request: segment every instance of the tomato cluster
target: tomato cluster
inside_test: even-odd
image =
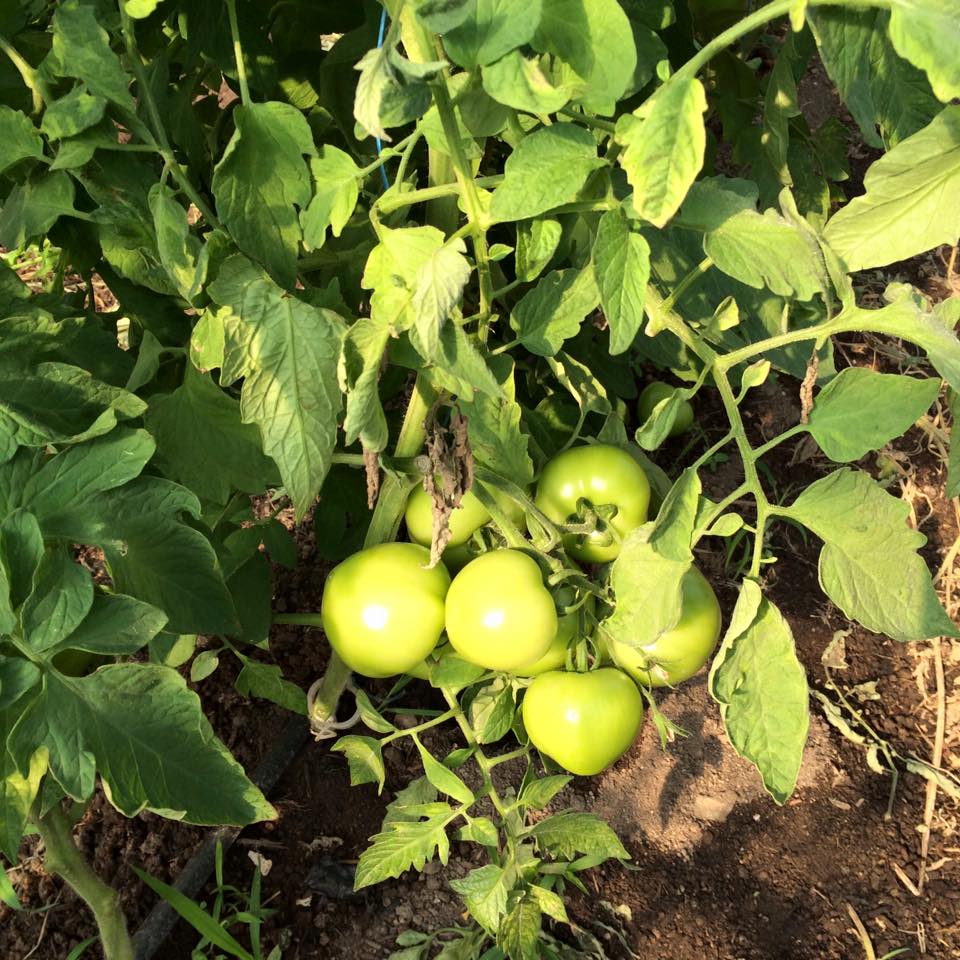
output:
[[[322,603],[322,624],[332,646],[352,671],[373,678],[405,673],[429,680],[433,662],[453,654],[486,670],[512,674],[524,691],[522,723],[532,744],[572,774],[597,774],[621,757],[635,740],[644,715],[641,689],[675,684],[692,676],[704,665],[718,642],[721,612],[711,586],[695,567],[684,577],[682,615],[675,627],[644,648],[605,640],[597,625],[598,604],[594,592],[566,577],[553,591],[546,583],[535,551],[497,545],[472,557],[467,544],[492,518],[476,495],[468,491],[449,519],[450,538],[442,562],[429,566],[433,521],[432,500],[419,486],[408,499],[405,517],[410,542],[387,543],[361,550],[337,566],[327,578]],[[532,511],[558,527],[567,556],[588,564],[606,564],[618,557],[623,537],[646,521],[651,489],[643,469],[627,450],[595,443],[565,450],[545,465],[535,492]],[[516,526],[524,528],[522,505],[498,492],[497,505]],[[444,632],[449,643],[437,649]]]

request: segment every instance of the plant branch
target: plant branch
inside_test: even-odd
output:
[[[117,891],[104,883],[94,872],[74,842],[70,823],[60,806],[56,805],[45,814],[39,815],[39,803],[34,811],[32,819],[37,828],[45,847],[44,864],[47,870],[61,876],[88,905],[95,917],[105,960],[133,960],[134,952]]]
[[[137,80],[140,96],[147,109],[155,142],[159,147],[159,152],[170,169],[179,187],[199,211],[210,226],[215,228],[220,226],[218,219],[192,184],[184,169],[176,159],[166,134],[164,124],[144,70],[144,65],[137,46],[134,28],[131,19],[124,9],[123,0],[118,0],[123,35],[128,56]]]
[[[227,8],[233,49],[235,58],[242,102],[245,106],[249,106],[251,101],[242,45],[240,39],[236,8],[236,0],[225,0]]]
[[[33,114],[39,114],[45,103],[49,103],[51,99],[50,95],[41,76],[12,45],[4,36],[0,34],[0,49],[10,60],[18,71],[25,85],[30,89],[32,96]]]

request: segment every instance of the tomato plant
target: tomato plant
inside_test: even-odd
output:
[[[47,860],[94,910],[106,960],[129,960],[133,948],[114,893],[92,874],[70,834],[98,785],[122,814],[162,810],[194,824],[244,824],[276,815],[203,716],[204,682],[230,659],[240,694],[307,714],[318,738],[337,734],[336,708],[351,676],[412,672],[389,692],[354,684],[358,717],[376,734],[339,737],[353,780],[385,788],[384,745],[408,737],[424,770],[391,801],[389,818],[356,867],[358,889],[448,855],[451,830],[490,860],[453,884],[472,919],[445,952],[491,960],[562,957],[563,893],[589,866],[629,855],[606,824],[583,810],[541,814],[569,780],[544,773],[528,740],[573,772],[596,773],[630,746],[643,712],[669,735],[659,684],[705,666],[727,733],[778,804],[793,793],[809,722],[808,683],[789,626],[766,589],[783,522],[822,541],[818,572],[826,597],[850,619],[901,642],[958,634],[938,600],[905,504],[874,479],[870,454],[906,432],[949,385],[952,410],[960,383],[957,297],[936,303],[902,282],[861,299],[854,277],[956,243],[960,13],[955,0],[771,3],[587,0],[255,4],[145,0],[37,2],[6,4],[0,29],[0,305],[0,855],[16,862],[24,833],[40,832]],[[300,559],[284,520],[311,516],[320,558],[342,564],[329,576],[323,610],[272,613],[274,572]],[[850,189],[844,123],[809,124],[796,92],[816,52],[867,147],[863,191]],[[725,634],[712,655],[720,618],[693,560],[734,535],[750,547]],[[305,625],[330,662],[308,697],[269,649],[271,621]],[[849,365],[832,343],[867,334],[909,344],[915,377]],[[776,453],[800,437],[819,449],[818,479],[802,489],[775,482]],[[772,436],[745,414],[764,390],[798,392],[801,416]],[[661,445],[687,425],[692,406],[717,412],[677,461]],[[733,463],[728,486],[703,489],[704,469],[722,455]],[[455,725],[464,745],[434,757],[430,730]],[[396,697],[425,720],[403,727],[391,719]],[[437,941],[428,936],[405,948],[404,960],[425,960]],[[423,481],[454,493],[435,517]],[[601,659],[605,643],[641,686]],[[423,708],[423,682],[447,709]],[[642,392],[652,375],[679,385]],[[505,786],[509,759],[525,771]],[[405,516],[411,544],[395,544]],[[960,491],[954,456],[947,487]]]
[[[434,649],[444,628],[444,602],[450,583],[449,573],[441,563],[429,569],[429,551],[420,545],[395,542],[373,546],[354,554],[332,570],[325,583],[321,612],[323,630],[332,647],[351,670],[369,677],[386,677],[411,670]]]

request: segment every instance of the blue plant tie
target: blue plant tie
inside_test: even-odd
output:
[[[387,12],[385,8],[381,11],[377,44],[378,49],[382,48],[385,36],[385,32],[387,19]],[[380,169],[384,190],[390,189],[390,184],[385,165],[381,164]],[[378,157],[382,154],[382,141],[378,136],[376,139],[376,146]]]

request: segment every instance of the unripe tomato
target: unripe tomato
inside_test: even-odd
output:
[[[522,710],[523,723],[532,744],[571,773],[586,776],[598,774],[619,759],[634,742],[643,718],[643,704],[640,692],[628,676],[616,668],[602,668],[586,673],[556,671],[545,673],[535,678],[524,694]]]
[[[613,641],[609,644],[611,655],[618,665],[641,683],[654,687],[673,686],[695,675],[707,661],[717,645],[721,628],[721,611],[714,591],[700,571],[693,566],[685,575],[682,587],[682,614],[676,626],[663,634],[652,643],[640,648],[634,648],[620,641]]]
[[[581,611],[577,610],[559,617],[557,632],[546,653],[534,662],[517,668],[512,671],[517,677],[533,677],[552,670],[562,669],[566,661],[567,650],[575,640],[579,639]],[[595,607],[594,597],[589,595],[582,608],[591,615]],[[565,602],[561,595],[560,602]]]
[[[524,553],[511,549],[489,551],[471,561],[454,578],[446,599],[446,629],[451,645],[464,659],[491,670],[509,671],[523,664],[529,664],[544,655],[557,633],[558,621],[553,598],[544,585],[540,569],[536,562]]]
[[[385,677],[409,671],[424,659],[435,647],[444,627],[444,602],[450,583],[449,573],[441,563],[429,570],[429,550],[417,544],[394,542],[371,547],[354,554],[335,567],[326,579],[321,608],[323,628],[331,645],[352,671],[368,677]]]
[[[596,507],[611,504],[617,508],[617,513],[610,524],[621,540],[626,534],[646,521],[650,497],[650,485],[642,468],[626,451],[613,446],[597,444],[571,448],[548,462],[538,483],[535,503],[553,523],[564,524],[576,516],[578,502],[582,497]],[[568,535],[564,541],[568,554],[584,562],[605,563],[615,559],[620,550],[620,544],[601,523],[593,534],[585,535]]]
[[[452,511],[449,520],[450,539],[444,553],[445,563],[449,551],[455,566],[462,566],[468,556],[464,550],[458,552],[453,548],[462,547],[476,530],[490,522],[492,517],[472,491],[466,491],[458,507]],[[408,535],[412,541],[429,547],[432,541],[432,499],[422,486],[418,486],[411,492],[406,505],[405,518]],[[504,513],[517,525],[524,529],[524,512],[516,501],[498,492],[493,494]]]
[[[674,388],[662,381],[653,381],[641,392],[638,402],[637,410],[639,422],[643,424],[649,418],[657,404],[667,398],[672,392]],[[674,437],[680,435],[688,431],[693,424],[694,412],[692,404],[685,399],[680,405],[673,424],[667,436]]]

